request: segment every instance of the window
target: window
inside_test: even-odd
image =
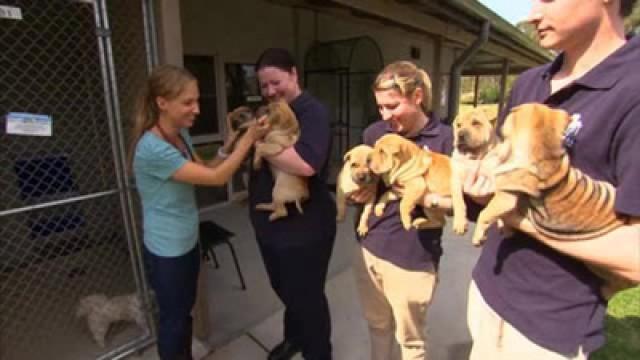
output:
[[[214,56],[198,55],[184,55],[184,67],[190,71],[197,79],[200,93],[200,113],[196,119],[194,125],[190,130],[198,154],[204,161],[209,160],[215,157],[218,147],[222,145],[223,137],[224,136],[218,109],[218,100],[216,82],[216,64]],[[199,186],[196,189],[196,196],[198,204],[200,208],[208,208],[226,202],[229,197],[229,191],[228,187],[221,187]]]
[[[194,125],[190,130],[190,134],[193,136],[196,143],[211,141],[215,138],[215,135],[222,136],[218,116],[218,110],[216,90],[215,62],[213,56],[191,55],[184,55],[184,67],[190,71],[197,78],[200,95],[200,113],[196,119]]]

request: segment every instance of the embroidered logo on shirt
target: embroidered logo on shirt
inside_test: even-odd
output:
[[[563,144],[568,150],[575,144],[578,133],[582,127],[581,117],[582,116],[578,113],[571,115],[571,120],[564,132]]]

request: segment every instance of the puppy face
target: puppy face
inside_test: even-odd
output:
[[[479,156],[485,154],[495,142],[496,138],[494,129],[495,119],[491,119],[485,111],[476,108],[471,111],[465,113],[458,116],[454,122],[454,147],[458,153],[473,156]]]
[[[370,146],[364,145],[358,145],[345,154],[344,159],[345,167],[350,173],[351,178],[354,183],[361,185],[373,184],[377,179],[377,178],[372,172],[368,165],[369,156],[373,150]]]
[[[369,157],[369,168],[376,174],[381,175],[389,172],[411,159],[412,154],[417,154],[419,148],[415,144],[401,136],[396,134],[387,134],[380,138],[376,143]]]
[[[496,168],[497,186],[506,189],[521,191],[533,196],[538,196],[539,190],[548,187],[553,179],[557,179],[561,173],[563,158],[567,154],[563,144],[564,132],[570,121],[569,114],[561,110],[555,110],[541,104],[524,104],[513,109],[507,117],[501,130],[503,141],[496,148],[503,152],[499,156],[505,160],[503,164]]]
[[[277,101],[267,105],[265,109],[259,111],[260,113],[264,112],[267,116],[267,122],[269,123],[272,130],[284,130],[294,132],[299,132],[299,127],[297,119],[295,115],[287,103],[283,101]]]
[[[230,125],[231,129],[235,131],[239,131],[247,128],[256,117],[253,112],[249,107],[245,106],[240,106],[232,111],[230,114]]]
[[[525,104],[515,108],[508,116],[501,130],[504,141],[510,144],[515,158],[520,161],[531,164],[537,164],[543,161],[548,161],[562,157],[566,152],[563,144],[564,132],[570,121],[570,115],[562,110],[553,109],[541,104]]]

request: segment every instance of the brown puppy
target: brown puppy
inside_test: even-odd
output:
[[[348,195],[356,191],[367,187],[376,190],[378,179],[372,172],[368,165],[368,158],[373,148],[367,145],[358,145],[345,154],[344,159],[344,164],[338,178],[336,190],[337,221],[344,220],[346,208],[346,199]],[[363,212],[360,217],[357,230],[359,235],[364,236],[368,231],[367,220],[373,207],[374,199],[364,204]]]
[[[502,129],[503,141],[498,147],[500,156],[505,161],[494,170],[496,185],[495,195],[484,210],[479,214],[473,239],[474,244],[478,245],[484,241],[488,227],[494,222],[507,214],[519,216],[518,228],[537,237],[558,240],[577,241],[600,236],[626,223],[637,223],[637,219],[630,220],[617,215],[614,210],[615,188],[609,183],[594,180],[577,169],[570,166],[568,154],[564,146],[564,134],[572,118],[565,111],[552,109],[542,104],[525,104],[515,108],[506,119]],[[591,268],[608,281],[616,288],[628,287],[630,283],[620,279],[615,279],[601,269]]]
[[[255,144],[254,163],[254,168],[261,168],[263,156],[274,156],[296,143],[300,135],[299,125],[294,113],[284,101],[271,103],[263,110],[258,109],[258,114],[265,113],[270,130],[261,142]],[[307,178],[287,173],[273,166],[269,166],[275,181],[272,193],[272,203],[256,204],[256,210],[273,211],[268,218],[272,221],[288,215],[285,203],[294,202],[299,212],[303,213],[301,202],[309,198]]]
[[[472,109],[472,110],[459,115],[455,120],[453,124],[454,138],[454,150],[451,158],[457,158],[475,160],[482,160],[488,152],[495,147],[497,140],[495,129],[495,118],[490,118],[485,111],[477,108]]]
[[[256,121],[256,116],[252,110],[247,106],[240,106],[233,110],[228,116],[228,125],[233,131],[237,132],[237,136],[233,140],[231,144],[231,149],[234,149],[237,142],[240,138],[246,131],[249,126]]]
[[[438,228],[444,226],[444,218],[446,210],[438,208],[423,208],[427,218],[419,218],[412,221],[411,212],[417,204],[422,204],[424,197],[428,192],[452,198],[454,217],[453,230],[458,234],[463,234],[466,230],[466,219],[464,215],[464,202],[461,188],[455,192],[451,185],[452,177],[451,161],[448,156],[422,149],[416,144],[399,135],[393,134],[387,134],[379,139],[376,143],[370,158],[370,167],[373,172],[379,175],[388,186],[398,185],[404,188],[404,194],[400,201],[399,209],[402,222],[405,229],[409,230],[412,226],[418,228]],[[397,199],[397,195],[390,191],[383,195],[375,207],[376,215],[381,215],[387,201]]]
[[[240,106],[233,110],[229,115],[229,125],[233,131],[238,131],[240,136],[249,126],[252,122],[256,120],[256,114],[247,106]]]
[[[453,124],[454,138],[454,149],[451,157],[453,176],[452,174],[451,184],[454,193],[462,193],[464,180],[468,174],[467,166],[471,162],[480,161],[484,169],[491,169],[497,165],[497,161],[493,160],[495,156],[487,156],[497,143],[497,138],[495,130],[495,118],[490,118],[486,112],[478,108],[475,108],[470,111],[461,114],[455,119]],[[458,210],[466,220],[466,206],[463,201]]]

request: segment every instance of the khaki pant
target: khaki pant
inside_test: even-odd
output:
[[[473,342],[470,356],[470,360],[556,360],[585,360],[589,357],[580,349],[577,354],[568,356],[553,352],[532,342],[498,315],[486,304],[473,280],[469,289],[467,322]]]
[[[427,309],[432,297],[436,282],[436,271],[409,271],[396,266],[391,263],[376,257],[364,248],[357,252],[354,264],[354,272],[365,317],[368,322],[371,340],[371,360],[387,360],[400,358],[394,349],[399,343],[402,360],[427,360],[427,347],[426,324]]]

